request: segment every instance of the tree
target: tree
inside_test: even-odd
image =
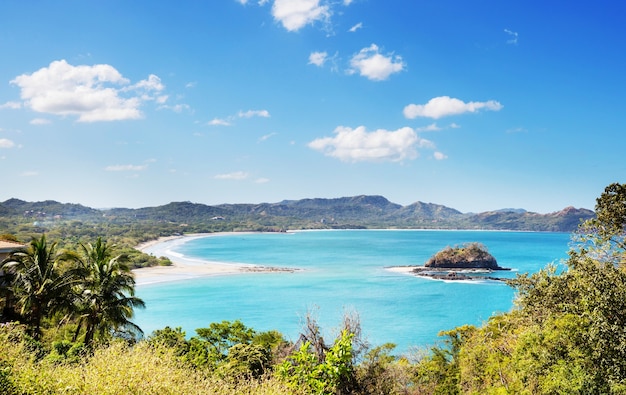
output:
[[[626,184],[613,183],[605,188],[604,192],[596,201],[596,219],[587,222],[595,225],[600,236],[605,240],[615,242],[622,250],[626,249],[626,245],[624,242],[624,233],[626,225]]]
[[[606,187],[604,192],[596,201],[596,218],[587,221],[579,228],[578,235],[578,241],[582,245],[581,252],[593,254],[594,258],[619,265],[626,266],[625,252],[626,254],[626,184],[619,184],[615,183]]]
[[[300,348],[281,364],[277,367],[277,374],[287,385],[295,390],[302,390],[306,393],[319,395],[355,393],[357,387],[352,342],[355,335],[344,329],[331,347],[324,351],[323,360],[318,359],[310,342],[306,341],[301,344]]]
[[[433,355],[423,360],[417,367],[418,382],[432,384],[433,393],[527,393],[548,394],[626,393],[626,285],[625,244],[626,206],[626,185],[610,184],[597,200],[596,211],[597,217],[582,223],[563,267],[552,265],[534,274],[523,274],[508,282],[517,290],[516,306],[511,312],[492,317],[482,327],[464,331],[461,327],[445,335],[457,334],[447,348],[433,350]]]
[[[45,234],[38,239],[33,237],[28,248],[14,251],[2,262],[1,269],[9,274],[10,279],[9,290],[12,294],[19,309],[19,313],[29,326],[30,331],[36,339],[41,337],[41,327],[42,319],[46,316],[51,316],[57,312],[69,309],[71,302],[71,288],[77,281],[76,273],[72,270],[62,271],[60,267],[61,262],[69,258],[66,253],[56,253],[56,243],[48,244]]]
[[[359,384],[357,376],[357,360],[360,354],[367,349],[367,345],[361,338],[361,328],[358,316],[345,313],[341,331],[331,346],[327,344],[321,334],[320,326],[311,314],[307,314],[305,324],[299,340],[293,347],[298,349],[291,353],[277,368],[277,376],[290,387],[296,390],[302,390],[307,393],[320,395],[335,394],[347,394],[360,393]]]
[[[134,288],[135,282],[124,255],[112,255],[111,247],[99,237],[94,244],[89,243],[79,245],[82,253],[78,259],[79,269],[84,275],[84,279],[78,286],[79,297],[76,305],[79,321],[75,339],[84,324],[85,329],[84,342],[89,345],[97,334],[104,339],[111,335],[112,331],[125,331],[132,334],[143,333],[140,328],[129,320],[134,314],[134,308],[142,308],[146,306],[140,298],[136,297]]]

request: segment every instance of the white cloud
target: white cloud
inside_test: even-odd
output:
[[[504,32],[508,34],[511,37],[509,38],[511,39],[507,40],[507,44],[509,44],[516,45],[518,42],[518,33],[516,32],[514,32],[508,29],[504,29]]]
[[[504,107],[499,102],[492,100],[484,102],[470,102],[466,103],[458,99],[447,96],[443,96],[430,99],[426,105],[408,104],[403,111],[405,118],[412,119],[419,117],[426,117],[436,119],[447,116],[463,114],[467,112],[474,113],[482,109],[494,111],[498,111]]]
[[[261,142],[265,141],[278,134],[274,132],[273,132],[271,133],[270,133],[260,137],[258,141]]]
[[[344,0],[343,2],[345,6],[349,6],[353,1],[354,0]]]
[[[9,82],[20,87],[24,106],[28,107],[37,112],[66,116],[77,116],[79,122],[114,121],[119,120],[138,119],[143,117],[140,107],[143,102],[151,100],[164,101],[163,96],[154,95],[163,90],[164,86],[158,76],[153,75],[130,86],[130,81],[122,76],[114,67],[106,64],[99,64],[91,66],[85,65],[74,66],[69,64],[64,60],[59,60],[31,74],[22,74]]]
[[[444,154],[443,153],[436,151],[438,152],[434,152],[433,157],[437,160],[443,160],[449,158]]]
[[[20,102],[10,101],[0,105],[0,109],[20,109],[22,106]]]
[[[250,118],[255,117],[270,118],[270,113],[266,110],[250,110],[246,111],[239,111],[237,115],[231,115],[225,118],[215,118],[207,123],[210,126],[231,126],[233,121],[237,118]]]
[[[272,9],[272,14],[275,20],[279,21],[287,31],[296,31],[309,24],[319,21],[328,20],[332,14],[328,5],[321,5],[319,0],[275,0]]]
[[[20,176],[25,177],[31,177],[38,176],[39,174],[39,172],[35,171],[25,171],[21,173]]]
[[[269,112],[266,110],[249,110],[245,112],[239,110],[238,116],[239,118],[243,118],[260,117],[269,118],[270,116]]]
[[[163,105],[158,107],[159,110],[162,109],[170,110],[176,113],[181,113],[184,111],[188,111],[192,112],[191,107],[187,104],[182,103],[184,104],[168,105]]]
[[[400,162],[406,159],[415,159],[417,155],[416,147],[432,147],[432,142],[420,138],[412,128],[404,127],[394,131],[380,129],[369,133],[363,125],[354,129],[341,126],[334,129],[335,136],[319,138],[308,143],[309,147],[332,157],[348,162],[369,161],[380,162],[385,161]]]
[[[436,123],[432,123],[432,124],[422,127],[416,128],[415,130],[419,132],[423,132],[424,131],[428,132],[429,131],[440,131],[441,129]]]
[[[6,148],[6,149],[15,147],[15,143],[12,141],[8,139],[0,138],[0,148]]]
[[[255,180],[255,183],[260,184],[268,183],[271,180],[267,178],[259,178]]]
[[[362,22],[360,22],[350,28],[348,31],[351,32],[355,32],[359,29],[363,27],[363,26]]]
[[[123,91],[142,90],[145,92],[155,91],[157,92],[161,91],[166,87],[162,83],[160,78],[154,74],[150,74],[147,80],[142,80],[135,84],[129,87],[124,88]],[[148,95],[147,100],[153,99],[154,98]]]
[[[349,75],[357,72],[362,76],[371,80],[378,81],[386,80],[391,74],[399,72],[403,70],[405,66],[400,56],[394,56],[391,54],[386,55],[379,54],[379,47],[373,43],[370,47],[364,48],[358,53],[354,55],[350,61],[351,68],[348,71]]]
[[[107,171],[141,171],[146,169],[148,165],[132,165],[128,164],[130,165],[114,165],[108,166],[104,169]]]
[[[33,125],[42,125],[49,124],[52,122],[48,119],[40,118],[36,118],[32,120],[29,123]]]
[[[312,64],[317,66],[319,67],[323,66],[323,65],[327,59],[327,55],[328,56],[327,52],[312,52],[309,57],[309,63],[307,64]]]
[[[207,125],[214,126],[229,126],[232,124],[227,120],[225,119],[215,118],[207,123],[209,124]]]
[[[249,174],[245,172],[241,171],[239,171],[235,172],[217,175],[213,178],[217,179],[232,180],[243,180],[248,178]]]

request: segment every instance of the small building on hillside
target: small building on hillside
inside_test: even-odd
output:
[[[0,262],[1,262],[12,252],[19,249],[27,247],[23,244],[21,244],[16,242],[0,240]]]
[[[19,249],[25,248],[26,246],[22,244],[16,242],[0,240],[0,263],[12,252]],[[0,283],[2,282],[2,278],[4,274],[2,270],[0,270]]]

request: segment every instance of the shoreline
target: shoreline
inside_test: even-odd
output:
[[[297,270],[293,269],[261,266],[250,264],[240,264],[219,262],[187,257],[174,251],[174,248],[194,239],[235,234],[240,232],[215,232],[163,237],[139,244],[134,248],[147,254],[159,257],[163,256],[169,258],[173,264],[169,266],[155,266],[133,269],[136,285],[142,285],[191,279],[210,276],[268,272],[286,272],[291,273]]]
[[[476,268],[439,269],[429,270],[424,266],[412,265],[406,266],[389,266],[384,268],[385,270],[396,273],[425,279],[438,280],[446,282],[481,282],[486,281],[503,282],[507,280],[505,278],[490,276],[472,276],[472,274],[479,274],[492,273],[498,271],[511,271],[511,269],[503,268],[500,270],[495,270]]]

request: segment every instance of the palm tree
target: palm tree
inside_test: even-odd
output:
[[[10,278],[8,288],[19,310],[19,313],[29,326],[30,330],[35,338],[41,338],[41,324],[44,317],[53,315],[57,312],[68,309],[71,304],[71,288],[76,280],[75,274],[72,270],[62,272],[59,266],[62,261],[68,258],[67,254],[56,252],[56,242],[49,244],[44,233],[39,239],[33,237],[27,248],[14,251],[3,261],[0,267]]]
[[[79,285],[79,297],[77,305],[77,311],[80,317],[75,336],[75,340],[84,324],[85,331],[84,344],[91,344],[96,334],[103,338],[110,335],[112,331],[126,331],[132,333],[143,333],[140,328],[129,320],[134,314],[134,308],[146,306],[140,298],[134,296],[134,278],[123,254],[112,257],[111,248],[99,237],[95,243],[81,244],[80,248],[82,253],[79,262],[80,268],[84,274],[84,278]]]

